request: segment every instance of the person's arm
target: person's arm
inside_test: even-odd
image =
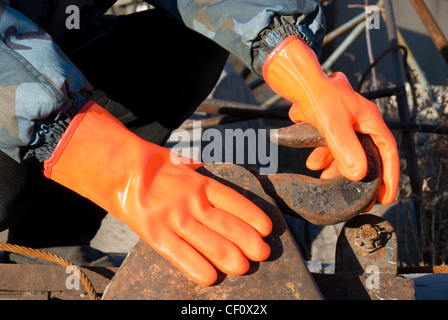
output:
[[[264,79],[272,90],[293,104],[289,114],[292,121],[297,122],[303,121],[313,124],[327,140],[329,148],[317,148],[308,159],[307,166],[313,170],[325,169],[322,178],[328,178],[340,172],[349,179],[360,180],[364,178],[367,172],[367,159],[354,132],[369,134],[378,148],[383,161],[383,181],[378,194],[378,201],[384,204],[392,203],[397,192],[399,175],[399,163],[396,142],[383,120],[377,106],[354,91],[345,76],[341,72],[328,76],[322,70],[318,60],[325,31],[325,22],[321,6],[317,0],[292,1],[244,0],[236,2],[229,0],[207,0],[201,1],[187,0],[154,1],[165,8],[189,27],[216,42],[242,60],[247,66]]]
[[[227,274],[238,275],[246,273],[250,265],[248,260],[261,261],[270,257],[270,246],[262,239],[271,232],[272,223],[267,215],[253,203],[234,190],[195,171],[198,165],[187,165],[169,150],[141,139],[131,132],[103,108],[90,100],[91,87],[77,69],[64,55],[50,36],[22,15],[8,7],[0,5],[0,149],[18,161],[34,157],[44,162],[44,176],[87,198],[124,223],[157,252],[167,259],[188,277],[199,284],[206,286],[214,283],[218,276],[216,268]]]
[[[249,68],[261,77],[264,61],[274,48],[291,35],[296,35],[311,47],[317,55],[320,55],[325,28],[325,20],[321,6],[317,0],[291,1],[253,0],[249,1],[219,0],[206,0],[202,1],[190,0],[152,0],[154,4],[165,9],[188,27],[211,39],[240,59]]]
[[[90,98],[92,87],[77,68],[69,60],[50,36],[43,30],[20,13],[10,7],[0,4],[0,150],[19,162],[33,157],[43,161],[50,157],[61,136],[65,131],[70,120]]]
[[[379,151],[382,161],[383,180],[378,193],[377,200],[384,205],[391,204],[394,200],[398,189],[399,173],[399,157],[395,139],[382,118],[378,106],[354,91],[345,75],[341,71],[328,76],[322,69],[315,54],[311,48],[297,37],[290,36],[274,49],[265,62],[263,70],[263,77],[270,88],[293,104],[289,111],[289,117],[294,122],[307,122],[316,127],[326,140],[328,148],[316,148],[307,160],[307,166],[313,170],[325,169],[321,178],[330,178],[339,172],[349,179],[357,181],[362,179],[366,176],[368,163],[365,153],[355,133],[369,134]]]

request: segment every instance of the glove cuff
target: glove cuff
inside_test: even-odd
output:
[[[91,100],[86,103],[81,108],[75,117],[71,121],[69,125],[59,141],[52,154],[48,160],[44,161],[44,174],[46,178],[51,178],[52,174],[52,170],[53,166],[57,163],[62,154],[62,153],[69,142],[75,131],[85,115],[87,110],[95,103]]]
[[[301,41],[300,40],[297,35],[292,35],[283,40],[281,43],[276,46],[268,56],[265,61],[263,65],[262,72],[263,77],[267,82],[268,76],[268,71],[269,67],[272,62],[281,52],[287,45],[293,41],[297,40]]]
[[[328,87],[330,79],[323,71],[315,53],[306,43],[296,36],[290,36],[284,40],[270,53],[263,66],[263,78],[270,88],[275,92],[292,103],[299,103],[303,106],[308,105],[312,105],[314,100],[319,98],[321,94],[325,94],[325,87]]]

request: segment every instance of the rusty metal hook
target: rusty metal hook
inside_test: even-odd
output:
[[[258,175],[259,180],[267,193],[274,198],[282,211],[287,214],[298,216],[316,225],[332,225],[349,220],[363,211],[374,201],[381,182],[382,171],[380,155],[370,136],[362,134],[357,135],[365,151],[368,162],[368,173],[362,181],[351,181],[340,174],[332,179],[320,179],[298,174],[284,173],[269,175]],[[270,138],[280,145],[298,148],[306,148],[326,146],[325,138],[312,125],[305,123],[300,123],[274,131]]]

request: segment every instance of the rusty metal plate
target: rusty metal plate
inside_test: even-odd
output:
[[[174,299],[207,300],[251,299],[284,300],[306,299],[321,300],[322,296],[301,255],[284,219],[275,202],[264,191],[256,177],[247,170],[237,165],[229,164],[211,164],[199,169],[200,173],[209,176],[238,191],[259,206],[271,219],[273,223],[273,232],[265,239],[271,248],[271,255],[268,260],[260,263],[252,262],[249,272],[243,276],[233,276],[221,274],[216,284],[209,287],[203,287],[189,280],[179,271],[144,242],[140,240],[132,250],[110,283],[103,296],[103,300],[120,299],[142,300],[147,299],[170,300]]]
[[[326,299],[386,300],[415,300],[415,286],[412,280],[397,275],[397,241],[395,230],[387,220],[371,214],[361,214],[346,222],[337,240],[336,248],[335,275],[314,275]]]
[[[337,241],[336,250],[336,273],[344,273],[348,272],[355,273],[363,273],[369,265],[375,265],[382,273],[397,274],[397,238],[394,229],[388,221],[378,216],[370,214],[362,214],[351,220],[346,223]]]

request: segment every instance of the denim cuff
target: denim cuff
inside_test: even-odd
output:
[[[264,62],[270,53],[284,40],[290,36],[294,35],[298,37],[310,46],[314,51],[318,57],[320,57],[324,35],[325,35],[325,20],[322,11],[320,10],[320,6],[316,6],[315,18],[310,19],[303,15],[277,16],[272,19],[270,27],[260,33],[258,41],[255,41],[252,47],[253,57],[253,70],[260,76],[262,76],[262,70]]]
[[[50,117],[44,121],[36,123],[36,137],[39,142],[37,145],[29,147],[24,156],[24,160],[35,158],[42,162],[43,162],[49,159],[53,153],[62,136],[65,132],[71,121],[86,102],[87,103],[90,99],[90,94],[78,94],[75,99],[71,100],[71,105],[69,109],[60,116]]]

